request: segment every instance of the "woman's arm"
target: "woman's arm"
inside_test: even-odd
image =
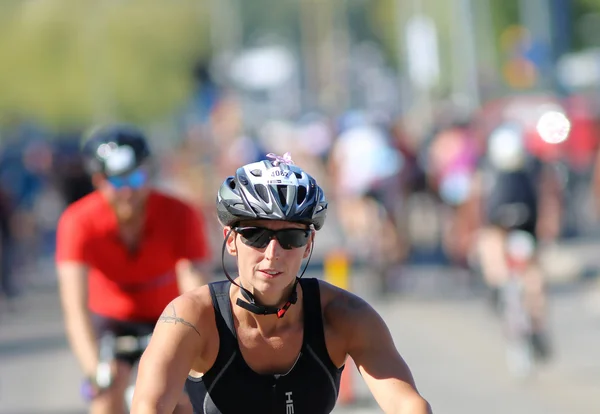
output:
[[[177,298],[166,307],[156,326],[150,343],[143,355],[140,362],[131,412],[133,414],[172,414],[183,391],[187,376],[192,367],[202,355],[205,341],[202,324],[202,320],[206,320],[205,307],[198,298],[198,293],[188,293]]]
[[[329,320],[333,317],[336,329],[344,338],[347,345],[347,353],[354,361],[372,394],[385,414],[431,414],[431,408],[426,400],[420,394],[417,389],[410,369],[396,348],[389,330],[382,318],[370,305],[360,298],[346,291],[340,290],[333,302],[333,308]]]

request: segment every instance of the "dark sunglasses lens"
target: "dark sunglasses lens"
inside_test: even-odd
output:
[[[309,238],[309,231],[302,229],[287,229],[285,230],[281,230],[276,233],[276,236],[279,243],[284,249],[288,249],[301,247],[305,246],[308,242]]]
[[[257,248],[262,248],[266,247],[269,243],[271,238],[271,233],[269,230],[260,228],[252,228],[243,228],[236,230],[241,236],[243,243],[249,246]]]

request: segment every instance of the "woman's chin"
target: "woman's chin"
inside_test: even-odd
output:
[[[287,286],[289,286],[293,281],[283,275],[281,275],[274,277],[264,277],[261,275],[255,279],[253,285],[255,291],[264,296],[280,296]]]

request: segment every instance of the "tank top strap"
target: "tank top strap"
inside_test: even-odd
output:
[[[304,343],[310,346],[320,359],[327,362],[329,358],[325,340],[323,320],[320,295],[319,282],[317,278],[302,278],[300,281],[303,293],[304,317],[304,334],[305,336]]]
[[[216,324],[221,342],[220,351],[226,346],[231,346],[231,351],[235,351],[237,348],[237,339],[229,294],[231,282],[227,281],[220,281],[209,283],[209,288],[215,313]]]

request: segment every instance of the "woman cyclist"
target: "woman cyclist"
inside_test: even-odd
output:
[[[327,203],[322,190],[311,176],[293,164],[288,154],[282,157],[269,154],[267,160],[245,165],[225,180],[217,194],[217,210],[224,237],[222,259],[226,251],[237,260],[238,278],[232,279],[223,265],[228,280],[211,284],[182,295],[167,306],[156,327],[150,344],[141,360],[132,410],[135,414],[170,414],[177,403],[184,385],[197,414],[272,413],[318,414],[331,412],[336,404],[341,374],[347,356],[353,359],[377,402],[385,413],[431,414],[429,404],[418,393],[410,370],[396,349],[386,324],[370,305],[355,295],[317,279],[298,277],[303,259],[309,259],[314,245],[316,231],[322,228],[326,217]]]

